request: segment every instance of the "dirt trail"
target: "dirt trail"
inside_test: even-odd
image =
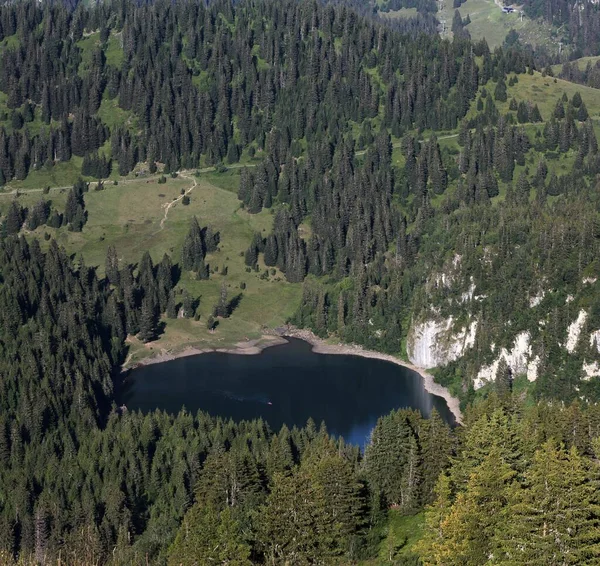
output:
[[[177,203],[183,200],[184,197],[189,195],[197,186],[197,182],[195,178],[187,175],[179,171],[178,175],[183,178],[193,181],[193,185],[187,189],[184,193],[177,198],[163,205],[164,211],[164,215],[160,222],[160,227],[157,233],[163,230],[166,221],[168,217],[169,210]]]

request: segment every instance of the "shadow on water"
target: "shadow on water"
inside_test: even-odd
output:
[[[363,446],[379,417],[397,408],[417,408],[427,417],[435,407],[446,422],[454,425],[454,418],[443,399],[427,392],[424,388],[422,379],[416,372],[386,361],[349,355],[314,354],[310,344],[301,340],[289,338],[288,343],[268,348],[258,355],[252,356],[218,353],[209,353],[141,367],[131,371],[124,382],[119,395],[120,401],[130,409],[150,411],[158,408],[175,414],[184,406],[192,412],[202,410],[214,415],[240,420],[263,417],[275,431],[284,424],[303,426],[310,416],[317,424],[324,420],[330,433],[343,436],[347,442]]]

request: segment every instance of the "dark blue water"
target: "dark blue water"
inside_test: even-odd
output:
[[[176,414],[183,406],[193,412],[200,410],[239,421],[263,417],[275,431],[283,424],[303,426],[310,416],[318,425],[325,420],[329,433],[341,435],[350,443],[364,445],[378,418],[396,408],[418,408],[426,417],[435,407],[446,422],[454,424],[454,419],[444,400],[425,391],[421,377],[411,370],[385,361],[348,355],[314,354],[309,343],[296,339],[288,339],[289,343],[268,348],[258,355],[241,355],[218,353],[203,354],[137,368],[128,375],[122,398],[128,408],[149,411],[159,408]]]

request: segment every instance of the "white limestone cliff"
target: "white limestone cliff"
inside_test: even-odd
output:
[[[585,375],[583,379],[585,380],[589,380],[593,377],[600,377],[600,364],[596,361],[590,363],[584,363],[582,367],[583,371]]]
[[[502,359],[504,359],[514,375],[525,374],[529,381],[535,381],[540,361],[538,356],[532,358],[530,341],[531,337],[529,332],[522,332],[516,336],[510,351],[503,347],[498,356],[493,363],[480,369],[474,382],[475,389],[479,388],[495,379],[498,367]]]
[[[468,327],[464,327],[457,331],[453,330],[453,317],[445,319],[429,319],[414,325],[409,334],[407,344],[408,357],[412,363],[421,368],[428,369],[444,365],[461,357],[467,349],[471,348],[474,344],[477,327],[477,321],[472,321]]]
[[[569,325],[567,332],[567,341],[565,347],[570,354],[574,352],[582,329],[588,316],[586,311],[580,310],[578,317],[573,323]]]

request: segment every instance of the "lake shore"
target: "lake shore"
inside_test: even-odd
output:
[[[265,334],[260,338],[236,343],[233,347],[227,347],[221,348],[209,347],[203,348],[190,346],[178,351],[157,350],[155,354],[137,361],[131,367],[126,360],[121,371],[126,371],[139,366],[151,365],[166,362],[185,357],[193,356],[201,354],[219,352],[240,355],[255,355],[260,353],[266,348],[277,345],[286,343],[285,337],[273,334]]]
[[[317,353],[337,355],[353,355],[368,358],[384,360],[409,369],[419,374],[423,380],[425,390],[432,394],[443,398],[446,402],[449,409],[454,416],[457,423],[462,425],[462,413],[460,409],[460,401],[456,397],[452,396],[448,389],[437,383],[432,375],[425,370],[395,356],[371,350],[368,350],[359,345],[342,343],[334,344],[325,341],[317,336],[309,330],[288,326],[280,330],[279,336],[297,338],[303,340],[309,343],[313,346],[313,351]]]
[[[122,369],[124,371],[140,366],[162,363],[180,358],[214,352],[226,353],[238,355],[254,355],[259,354],[268,347],[286,343],[285,337],[300,339],[312,345],[314,352],[323,354],[342,355],[351,355],[374,359],[384,360],[409,369],[417,373],[422,377],[425,390],[430,393],[444,399],[458,424],[462,424],[462,414],[459,400],[450,393],[447,388],[435,382],[434,377],[425,370],[397,357],[388,354],[366,349],[358,345],[341,343],[335,344],[327,342],[317,336],[309,330],[296,328],[292,326],[287,326],[276,329],[271,333],[265,334],[257,339],[236,343],[233,347],[223,348],[201,348],[189,346],[179,351],[157,351],[155,355],[140,360],[130,367],[126,361]]]

